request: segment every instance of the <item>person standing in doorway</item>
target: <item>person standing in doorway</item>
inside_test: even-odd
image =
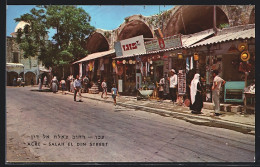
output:
[[[168,79],[170,83],[169,89],[170,93],[170,96],[173,103],[176,102],[177,97],[176,96],[178,95],[176,95],[178,80],[177,82],[177,77],[176,73],[174,69],[171,69],[170,73],[171,75]]]
[[[81,97],[81,86],[82,88],[81,84],[81,80],[79,80],[79,76],[77,75],[75,80],[73,84],[74,88],[74,101],[76,101],[76,97],[77,93],[79,94],[79,98],[80,98],[79,102],[82,102]]]
[[[164,91],[165,79],[166,78],[162,77],[159,82],[159,96],[160,100],[163,100],[164,95]]]
[[[105,78],[101,84],[102,90],[101,98],[103,98],[103,97],[104,92],[107,98],[107,84]]]
[[[213,81],[212,92],[212,99],[214,106],[214,111],[216,116],[222,115],[219,113],[220,109],[220,92],[221,86],[225,86],[223,85],[227,82],[226,81],[222,79],[222,78],[218,76],[219,72],[216,70],[214,70],[213,73],[213,77],[214,77]]]
[[[34,84],[34,81],[32,77],[31,82],[31,86],[35,85]]]
[[[202,93],[202,88],[200,82],[200,74],[195,74],[193,80],[191,81],[190,92],[191,102],[190,109],[192,110],[191,112],[195,114],[201,114],[201,110],[203,106]]]

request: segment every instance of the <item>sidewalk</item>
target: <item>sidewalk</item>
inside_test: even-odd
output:
[[[192,114],[188,107],[178,106],[174,105],[170,100],[156,101],[158,100],[137,100],[137,98],[133,96],[117,96],[117,105],[129,108],[142,110],[146,111],[160,114],[166,116],[170,116],[190,122],[194,124],[218,127],[235,130],[243,133],[247,133],[254,134],[255,132],[255,114],[244,114],[240,112],[235,113],[233,112],[227,112],[221,111],[222,115],[218,116],[213,116],[214,111],[207,109],[202,109],[202,114]],[[107,98],[101,98],[101,93],[97,94],[82,93],[83,100],[84,102],[84,98],[89,98],[89,99],[102,101],[108,103],[114,103],[111,95],[109,92]],[[66,91],[66,94],[73,95],[73,93]],[[61,93],[61,91],[58,92]]]

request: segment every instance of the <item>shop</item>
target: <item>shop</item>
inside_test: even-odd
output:
[[[108,84],[108,89],[111,87],[114,82],[114,78],[113,75],[111,75],[113,72],[112,65],[111,67],[112,62],[112,58],[115,57],[115,50],[108,50],[110,51],[99,52],[91,54],[80,60],[73,63],[75,67],[74,66],[74,71],[81,77],[88,76],[88,77],[92,83],[102,82],[105,78]]]
[[[238,103],[242,104],[244,99],[244,88],[254,82],[255,77],[255,30],[254,25],[249,25],[245,26],[241,26],[224,29],[217,32],[217,35],[196,44],[188,48],[197,52],[199,57],[198,64],[199,62],[199,70],[201,64],[205,64],[204,70],[201,70],[200,69],[200,73],[203,77],[205,72],[205,87],[206,97],[205,101],[211,102],[211,88],[213,79],[212,74],[213,70],[219,70],[219,76],[223,78],[226,82],[225,86],[221,91],[221,95],[220,102],[225,103]]]

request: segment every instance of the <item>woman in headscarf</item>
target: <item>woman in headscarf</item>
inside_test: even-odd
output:
[[[200,76],[199,74],[195,74],[193,80],[191,81],[190,92],[191,102],[190,109],[192,110],[191,112],[195,114],[200,114],[201,112],[202,106],[203,108],[202,94],[202,90],[200,82]]]
[[[57,76],[54,76],[51,82],[52,88],[53,93],[56,93],[58,90],[58,81],[56,77]]]

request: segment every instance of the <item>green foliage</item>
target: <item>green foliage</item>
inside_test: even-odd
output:
[[[28,23],[22,31],[22,29],[18,29],[16,41],[20,44],[20,48],[25,52],[24,56],[27,57],[38,55],[40,59],[46,67],[55,66],[65,65],[84,57],[88,53],[85,49],[86,42],[87,37],[96,29],[89,24],[91,17],[82,8],[78,8],[74,6],[68,5],[54,5],[44,6],[38,5],[37,8],[33,8],[30,12],[23,15],[15,19],[16,22],[23,21]],[[53,42],[47,41],[47,33],[50,28],[57,30],[53,37]]]
[[[229,26],[229,24],[227,23],[223,23],[225,24],[221,24],[218,26],[220,29],[224,28],[228,28]]]

